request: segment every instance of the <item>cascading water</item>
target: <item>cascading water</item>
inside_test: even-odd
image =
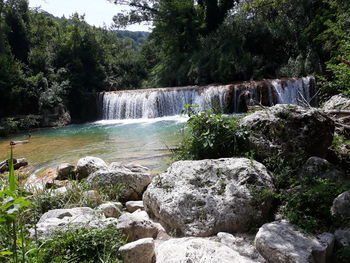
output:
[[[99,93],[99,108],[102,119],[124,119],[153,118],[177,115],[181,113],[185,104],[197,104],[199,110],[216,109],[220,109],[224,112],[241,112],[246,110],[248,106],[259,105],[272,106],[278,103],[287,104],[299,104],[303,101],[310,103],[316,103],[310,100],[315,94],[315,81],[313,77],[304,77],[306,78],[278,80],[266,80],[257,82],[253,81],[221,86],[194,86],[178,88],[166,88],[138,90],[130,90]]]

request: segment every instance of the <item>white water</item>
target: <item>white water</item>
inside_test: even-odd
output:
[[[258,105],[271,106],[278,103],[287,104],[299,104],[303,98],[308,102],[313,95],[310,86],[310,81],[313,77],[304,77],[306,78],[282,80],[266,80],[258,82],[244,82],[237,84],[218,86],[194,86],[179,88],[165,88],[145,90],[134,90],[110,92],[101,93],[99,99],[99,104],[102,120],[109,120],[138,119],[142,120],[179,115],[183,110],[185,104],[198,104],[199,110],[216,109],[220,109],[224,112],[240,112],[248,106]]]

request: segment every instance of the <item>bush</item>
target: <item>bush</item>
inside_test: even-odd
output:
[[[39,249],[36,262],[41,263],[46,263],[50,262],[55,263],[67,262],[74,263],[83,263],[102,262],[115,263],[120,262],[118,252],[119,247],[120,247],[126,243],[126,239],[116,227],[112,225],[102,229],[88,229],[84,228],[72,229],[65,233],[59,233],[49,240],[45,241],[41,244],[38,244]]]
[[[190,110],[189,114],[190,118],[187,122],[179,148],[174,151],[176,159],[192,159],[196,160],[200,159],[229,157],[238,156],[242,156],[249,151],[248,146],[248,132],[239,126],[239,117],[229,117],[219,114],[215,114],[211,111],[205,111],[196,113]]]
[[[283,213],[290,222],[299,226],[307,232],[317,233],[325,231],[330,231],[332,227],[338,227],[343,225],[345,221],[342,217],[331,215],[330,209],[335,198],[340,194],[348,189],[349,185],[332,182],[326,179],[311,178],[307,178],[301,181],[295,181],[295,184],[290,186],[290,189],[286,191],[282,197],[285,203],[283,210]]]

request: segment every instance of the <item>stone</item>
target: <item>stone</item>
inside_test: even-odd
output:
[[[137,210],[140,209],[140,210],[144,210],[144,208],[143,201],[129,201],[127,202],[126,203],[126,210],[131,213],[132,213]]]
[[[334,199],[333,204],[331,208],[331,213],[334,215],[350,216],[350,191],[346,191],[341,194]]]
[[[70,183],[70,181],[68,180],[54,180],[50,182],[48,182],[46,183],[45,188],[54,189],[55,189],[68,186]]]
[[[105,219],[104,215],[88,207],[75,207],[77,208],[63,209],[59,209],[51,210],[42,215],[40,219],[36,225],[36,234],[39,239],[45,239],[49,238],[57,232],[64,232],[74,227],[94,228],[98,227],[100,228],[105,227],[110,224],[116,224],[116,220]],[[35,233],[34,229],[31,229],[31,237],[35,237]]]
[[[252,259],[256,262],[259,263],[257,262],[265,263],[265,261],[261,255],[259,254],[254,245],[254,241],[255,235],[244,233],[238,233],[233,235],[233,234],[223,232],[219,232],[216,237],[217,240],[221,243],[229,247],[235,251],[236,251],[241,255]]]
[[[72,165],[68,163],[61,163],[57,168],[57,172],[58,176],[57,179],[59,180],[72,179],[74,176],[74,171],[75,167]]]
[[[21,159],[14,159],[14,169],[16,170],[22,167],[24,167],[28,165],[28,163],[27,159],[23,158],[19,158]]]
[[[20,159],[13,159],[13,164],[14,170],[17,170],[28,165],[28,163],[27,159],[23,158],[18,158]],[[5,160],[0,162],[0,173],[3,173],[9,171],[8,160]]]
[[[327,161],[327,160],[317,157],[310,157],[302,167],[299,173],[299,178],[302,178],[308,176],[316,178],[327,179],[334,181],[337,181],[343,179],[345,175],[344,172],[338,169],[332,164]]]
[[[333,96],[324,104],[323,109],[328,110],[350,110],[350,98],[342,94],[337,95]]]
[[[111,187],[120,188],[119,198],[124,201],[135,200],[140,200],[143,193],[152,180],[152,175],[148,172],[133,172],[124,166],[125,167],[120,168],[114,167],[113,169],[105,170],[99,170],[94,173],[87,178],[87,183],[95,188],[104,187]]]
[[[107,219],[108,218],[112,217],[114,218],[118,218],[122,213],[122,212],[114,203],[110,202],[102,204],[96,208],[98,209],[96,210],[101,210]]]
[[[298,156],[303,156],[306,158],[314,156],[325,158],[329,147],[332,143],[335,126],[333,120],[324,113],[315,109],[306,109],[296,105],[283,105],[279,104],[262,111],[258,111],[243,118],[240,122],[240,126],[250,131],[249,140],[249,148],[254,152],[257,157],[264,158],[278,155],[287,158],[294,158]]]
[[[350,246],[350,228],[346,228],[344,229],[339,229],[335,231],[335,237],[337,245],[341,247],[344,246]]]
[[[87,190],[89,191],[85,191],[82,193],[83,197],[95,202],[99,202],[101,201],[101,197],[97,191],[95,190]]]
[[[265,166],[255,161],[244,158],[224,158],[215,160],[187,161],[181,161],[173,163],[166,173],[154,178],[144,194],[143,199],[145,210],[159,221],[168,231],[180,236],[212,236],[219,232],[244,232],[254,225],[259,223],[268,217],[272,202],[270,198],[263,198],[257,201],[252,189],[274,189],[271,177]]]
[[[25,188],[32,191],[41,190],[43,190],[48,184],[52,184],[56,180],[58,175],[56,169],[47,169],[42,172],[38,173],[35,173],[29,176],[24,185]]]
[[[326,262],[332,262],[330,261],[331,259],[333,254],[335,243],[335,236],[331,233],[324,233],[317,235],[317,237],[316,237],[321,244],[325,247],[326,247]]]
[[[263,225],[259,230],[255,238],[255,245],[260,254],[270,263],[278,263],[282,262],[287,263],[325,263],[327,258],[327,253],[329,245],[327,242],[321,242],[316,238],[312,236],[307,236],[304,234],[295,226],[286,221],[282,220],[283,221],[277,221]]]
[[[88,157],[86,157],[79,159],[76,168],[76,172],[78,179],[82,179],[87,177],[97,171],[103,170],[107,170],[108,168],[107,164],[101,159],[96,157],[86,156]]]
[[[177,238],[171,239],[167,241],[156,244],[156,263],[198,263],[196,262],[205,263],[256,263],[256,261],[247,257],[241,255],[224,244],[203,238],[198,238],[189,237],[185,238]]]
[[[120,216],[117,224],[117,228],[121,230],[126,237],[127,237],[129,242],[137,240],[143,238],[156,238],[157,236],[159,227],[150,219],[148,215],[145,211],[138,210],[133,213],[125,213]]]
[[[123,263],[153,263],[154,261],[155,251],[155,247],[154,240],[151,238],[144,238],[127,244],[119,248],[119,251],[123,259]]]

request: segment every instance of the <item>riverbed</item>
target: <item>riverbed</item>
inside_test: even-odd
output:
[[[14,158],[27,158],[29,164],[33,166],[33,172],[38,172],[47,168],[55,168],[59,163],[68,162],[75,164],[79,158],[86,156],[94,156],[99,157],[108,162],[116,162],[128,163],[132,162],[146,166],[155,172],[160,172],[165,171],[171,160],[170,156],[171,152],[170,149],[174,148],[179,143],[181,131],[187,118],[177,116],[152,119],[122,120],[107,120],[84,124],[76,125],[72,125],[60,128],[54,128],[44,129],[32,132],[28,144],[18,145],[14,146]],[[3,160],[9,157],[9,142],[12,140],[24,140],[28,138],[27,134],[19,134],[14,137],[10,137],[0,140],[0,159]]]

